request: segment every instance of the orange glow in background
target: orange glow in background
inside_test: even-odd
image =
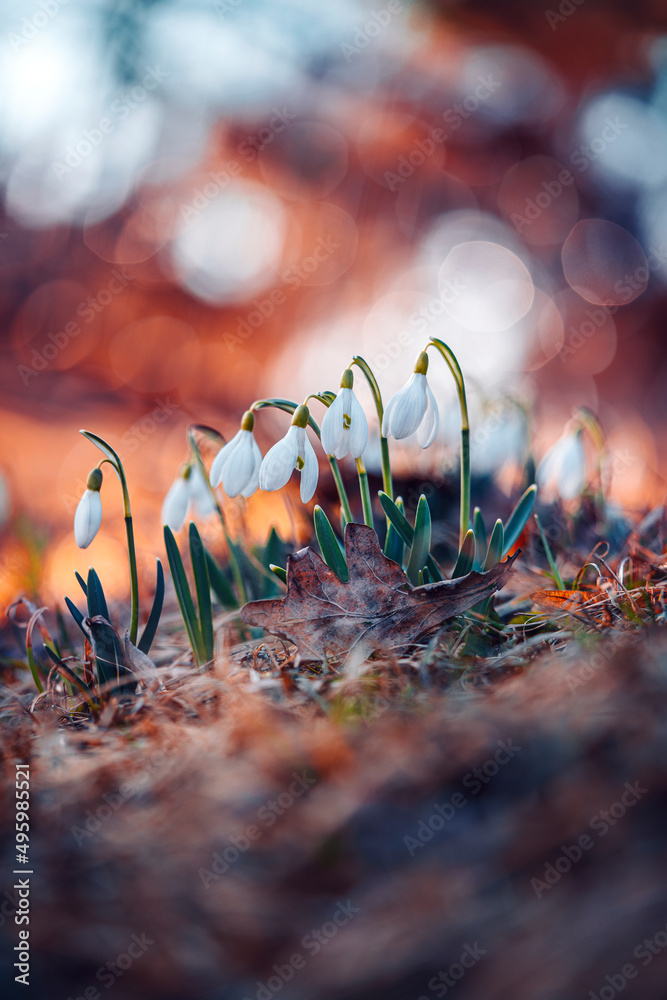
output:
[[[126,464],[144,589],[152,586],[154,559],[162,554],[161,503],[186,454],[185,430],[192,422],[210,424],[229,437],[252,399],[334,389],[353,352],[366,356],[388,396],[403,383],[428,336],[442,337],[455,350],[468,380],[472,421],[481,427],[490,409],[514,394],[533,407],[536,458],[558,437],[577,404],[596,412],[608,436],[610,498],[637,511],[664,499],[666,356],[661,335],[667,263],[667,154],[665,26],[658,11],[644,33],[630,32],[622,12],[591,6],[576,11],[576,36],[519,2],[516,37],[495,21],[493,5],[400,4],[382,30],[373,30],[371,6],[354,2],[344,10],[315,12],[309,26],[284,18],[278,47],[274,15],[241,5],[234,18],[158,3],[141,28],[144,52],[125,68],[125,82],[68,55],[76,34],[68,9],[28,43],[15,45],[1,75],[13,109],[0,115],[5,197],[0,233],[1,290],[0,465],[14,512],[41,538],[40,597],[49,602],[72,590],[72,575],[94,562],[110,595],[122,596],[127,580],[120,492],[111,471],[105,472],[103,529],[85,553],[73,544],[72,517],[90,470],[101,456],[77,432],[82,426],[108,439]],[[225,502],[233,528],[260,542],[272,524],[300,545],[309,530],[292,485],[286,495],[259,493],[244,504]],[[396,447],[396,469],[436,480],[456,449],[456,405],[447,371],[435,361],[429,374],[442,407],[441,438],[427,455]],[[27,582],[30,568],[14,519],[5,524],[0,598],[5,606]],[[257,417],[258,441],[265,451],[288,426],[288,416],[264,411]],[[496,467],[502,490],[515,489],[516,475]],[[372,473],[378,462],[376,428],[366,461]],[[371,403],[362,385],[359,395],[372,423]]]

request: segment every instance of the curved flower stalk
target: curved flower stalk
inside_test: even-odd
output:
[[[427,347],[434,347],[444,359],[455,381],[460,408],[461,418],[460,488],[460,506],[459,549],[461,552],[470,524],[470,490],[471,482],[470,459],[470,433],[465,384],[460,366],[453,351],[443,342],[437,338],[431,338]]]
[[[231,498],[241,495],[248,499],[259,487],[259,472],[262,461],[262,454],[253,434],[254,418],[252,411],[246,411],[243,416],[240,430],[218,453],[211,464],[210,481],[214,488],[221,485],[225,493]]]
[[[382,430],[384,414],[384,409],[381,392],[376,379],[367,362],[360,355],[354,355],[351,364],[359,367],[367,382],[372,395],[377,414],[380,431],[380,438],[383,484],[384,492],[393,500],[393,487],[389,456],[388,441]],[[388,520],[388,528],[390,523]]]
[[[439,416],[436,401],[427,379],[428,357],[425,352],[421,352],[416,362],[412,376],[405,385],[391,398],[384,411],[382,426],[382,434],[386,437],[392,437],[398,440],[406,438],[417,431],[417,440],[421,448],[427,448],[433,443],[439,426]]]
[[[295,468],[301,472],[300,496],[303,503],[308,503],[314,495],[318,483],[319,469],[316,455],[306,433],[310,415],[309,408],[304,403],[295,409],[290,427],[285,436],[268,451],[262,462],[259,472],[259,485],[262,490],[274,491],[286,486]]]
[[[102,518],[102,506],[100,492],[103,480],[103,475],[100,468],[96,468],[91,471],[87,481],[87,487],[76,509],[74,521],[74,532],[76,544],[82,549],[86,549],[92,542],[99,530]]]
[[[162,508],[162,523],[168,525],[172,531],[176,532],[184,525],[189,509],[194,508],[200,516],[205,517],[215,512],[216,507],[204,476],[196,463],[185,463],[181,473],[172,484],[165,497]]]
[[[119,479],[122,491],[130,573],[131,605],[130,640],[135,646],[137,640],[139,607],[138,580],[137,566],[132,517],[128,487],[124,469],[118,454],[103,439],[91,432],[80,430],[81,434],[102,451],[105,457],[100,463],[108,462],[114,469]],[[97,502],[89,499],[87,503],[87,515],[94,511]],[[89,520],[89,526],[94,526],[94,520]],[[86,495],[84,494],[80,507]],[[101,511],[101,501],[98,509]]]
[[[586,461],[582,438],[583,428],[579,427],[563,434],[546,453],[537,467],[536,477],[539,486],[546,491],[555,492],[565,501],[574,500],[580,495],[586,483]]]
[[[364,412],[353,391],[354,375],[351,369],[347,368],[343,373],[340,384],[340,390],[323,417],[321,425],[321,444],[327,455],[332,455],[339,460],[351,454],[354,459],[359,459],[366,447],[368,439],[368,423]]]

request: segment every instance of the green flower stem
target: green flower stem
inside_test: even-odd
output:
[[[245,604],[249,600],[243,576],[227,526],[222,509],[214,490],[210,484],[209,477],[204,466],[200,451],[195,440],[195,431],[199,430],[211,436],[215,434],[224,445],[224,438],[211,429],[202,425],[193,425],[188,429],[187,436],[191,451],[196,463],[206,482],[216,508],[221,524],[229,555],[229,561],[236,587],[240,603]]]
[[[382,465],[383,491],[393,500],[393,484],[390,463],[388,441],[386,437],[382,436],[382,425],[384,412],[381,394],[377,381],[367,362],[360,356],[354,356],[351,363],[359,367],[366,379],[372,394],[379,422]]]
[[[432,338],[427,346],[434,346],[439,352],[448,366],[456,385],[461,414],[461,444],[460,467],[460,517],[459,550],[462,546],[469,527],[470,497],[470,434],[468,413],[464,378],[456,357],[449,347],[437,338]]]
[[[534,517],[542,543],[552,574],[554,580],[559,590],[565,590],[564,583],[555,563],[552,552],[541,525],[538,515],[534,513]]]
[[[139,610],[138,577],[133,525],[128,487],[124,469],[119,456],[101,437],[85,430],[79,432],[104,453],[107,461],[115,470],[120,482],[122,491],[130,573],[131,605],[130,641],[136,646],[137,638]]]
[[[596,466],[597,488],[595,496],[595,500],[600,520],[604,520],[606,512],[602,472],[602,468],[606,450],[606,439],[600,423],[594,413],[586,407],[577,408],[576,417],[581,427],[585,427],[593,440],[596,450]]]
[[[365,524],[370,527],[374,527],[373,520],[372,503],[369,486],[367,472],[362,458],[355,459],[357,470]]]
[[[353,518],[346,489],[343,482],[337,460],[333,456],[329,456],[329,460],[338,494],[345,522],[352,522]],[[250,412],[267,407],[274,407],[293,414],[299,404],[292,401],[278,398],[256,400],[249,408]],[[320,427],[310,414],[308,423],[320,440],[321,437]],[[331,400],[323,394],[311,394],[308,399],[315,398],[329,407]]]
[[[334,456],[328,456],[332,473],[337,489],[340,501],[344,523],[353,523],[354,519],[352,514],[346,489],[343,482],[338,463]]]

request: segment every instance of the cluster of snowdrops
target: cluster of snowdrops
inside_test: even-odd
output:
[[[377,523],[363,456],[369,439],[369,424],[354,389],[354,369],[364,376],[372,397],[380,429],[382,488],[376,495],[386,520],[383,553],[402,567],[408,585],[416,586],[461,577],[474,570],[489,571],[510,552],[527,523],[535,503],[537,484],[529,484],[504,523],[499,517],[488,532],[479,507],[471,513],[470,431],[465,383],[459,363],[449,346],[433,337],[419,355],[407,383],[384,405],[379,384],[365,359],[355,355],[342,375],[339,392],[325,391],[311,394],[301,403],[281,398],[257,399],[243,415],[238,432],[226,443],[214,429],[196,424],[187,431],[191,454],[164,500],[162,515],[169,567],[196,661],[201,664],[210,659],[213,640],[210,600],[211,589],[224,607],[236,608],[248,601],[249,591],[243,574],[250,564],[272,580],[287,582],[286,569],[271,558],[271,535],[262,554],[244,551],[229,534],[215,490],[221,486],[227,497],[249,497],[258,489],[274,491],[285,487],[296,469],[300,474],[300,497],[305,505],[315,496],[320,470],[318,458],[307,432],[310,427],[326,453],[338,494],[342,529],[355,520],[338,462],[350,455],[356,465],[364,524],[376,530]],[[431,515],[427,498],[421,495],[412,524],[408,519],[402,499],[394,496],[388,440],[415,437],[421,448],[428,448],[436,438],[439,425],[439,409],[428,379],[430,349],[444,360],[455,383],[460,411],[460,509],[457,554],[453,568],[445,573],[432,554]],[[162,568],[158,559],[158,582],[152,610],[142,639],[138,638],[139,610],[138,574],[129,491],[120,455],[103,439],[89,431],[81,431],[105,456],[91,472],[73,521],[76,543],[87,549],[102,525],[102,467],[106,462],[114,468],[122,489],[129,562],[131,605],[129,642],[146,653],[159,619],[164,589]],[[536,482],[554,485],[564,500],[576,499],[587,484],[586,454],[581,437],[586,429],[594,439],[600,425],[584,410],[577,413],[537,468]],[[188,533],[195,590],[192,594],[174,533],[180,529],[192,507],[203,516],[218,510],[227,547],[226,563],[221,567],[203,544],[193,521]],[[313,523],[322,558],[343,583],[349,579],[344,547],[322,508],[315,504]],[[292,422],[284,436],[263,455],[254,436],[255,414],[268,406],[290,413]],[[197,442],[197,433],[202,432],[222,443],[207,473]],[[96,598],[100,580],[91,569],[89,617],[107,606]],[[320,428],[311,414],[311,399],[326,407]],[[535,518],[558,586],[561,582],[536,514]],[[68,607],[85,633],[87,623],[70,601]]]

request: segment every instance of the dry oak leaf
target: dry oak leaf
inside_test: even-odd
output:
[[[306,547],[287,558],[287,596],[283,599],[250,602],[241,609],[241,621],[296,644],[303,659],[321,661],[346,654],[357,644],[362,644],[364,651],[396,649],[409,646],[441,628],[445,621],[471,608],[502,587],[519,552],[487,572],[472,572],[460,578],[413,587],[409,584],[401,567],[382,553],[375,530],[365,525],[350,523],[346,526],[344,541],[350,581],[343,584],[317,553]]]

